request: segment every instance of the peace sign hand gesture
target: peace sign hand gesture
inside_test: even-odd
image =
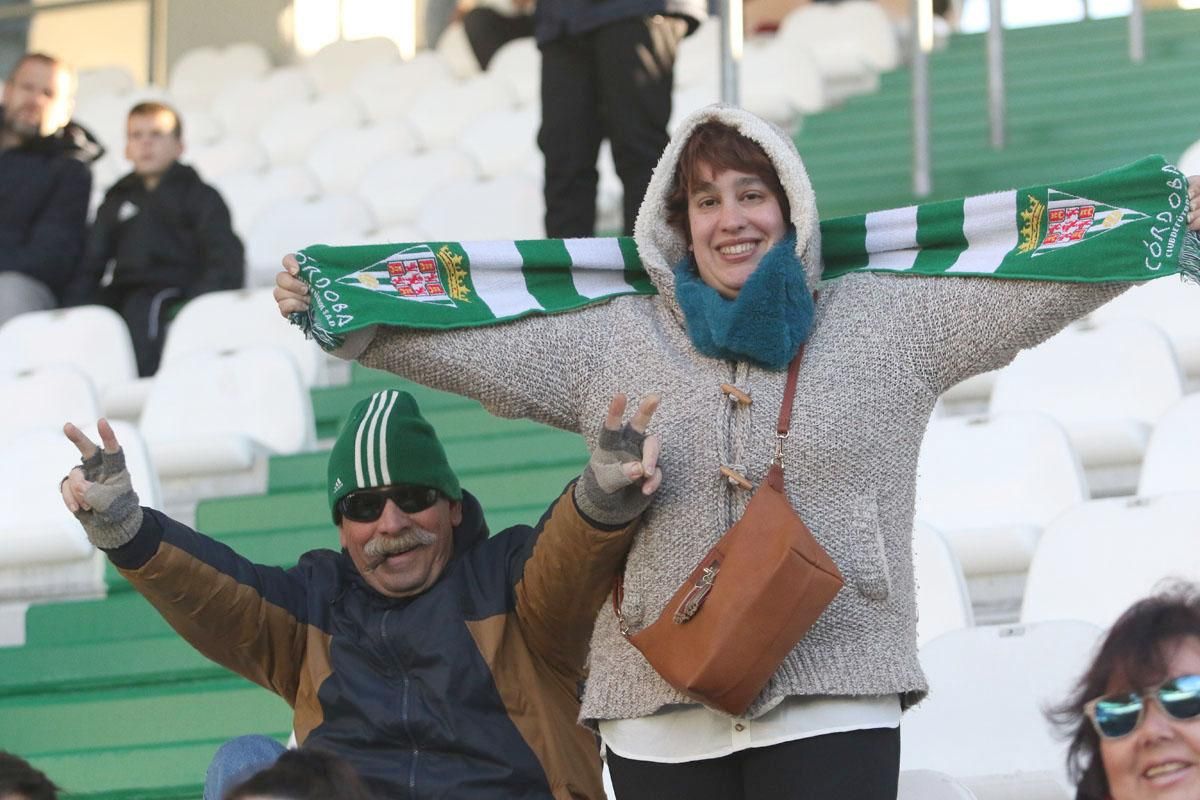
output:
[[[659,395],[651,395],[643,399],[629,422],[622,422],[627,402],[625,394],[617,394],[612,399],[597,446],[576,486],[575,497],[580,510],[591,519],[604,525],[623,525],[639,517],[649,505],[662,480],[662,470],[657,464],[661,443],[658,434],[646,435],[647,428],[660,401]]]
[[[67,423],[63,429],[65,435],[80,451],[83,463],[71,470],[60,485],[65,506],[79,519],[91,544],[102,549],[114,549],[129,542],[140,528],[143,514],[126,468],[124,454],[109,423],[102,418],[97,426],[103,445],[103,451],[73,424]]]

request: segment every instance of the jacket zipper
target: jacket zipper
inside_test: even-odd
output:
[[[408,783],[411,800],[417,800],[416,785],[417,768],[419,759],[420,751],[411,728],[409,714],[410,680],[405,670],[396,658],[395,662],[400,672],[402,683],[402,689],[400,706],[402,724],[410,743],[412,758],[409,774]],[[380,633],[381,639],[385,646],[385,651],[394,654],[387,631],[386,623],[393,610],[388,608],[383,614],[380,621]]]

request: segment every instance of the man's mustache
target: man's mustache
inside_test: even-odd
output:
[[[418,547],[432,545],[437,542],[436,534],[421,528],[413,527],[395,536],[385,535],[377,536],[368,541],[364,546],[363,551],[368,561],[367,572],[372,571],[385,561],[389,557],[413,550]]]

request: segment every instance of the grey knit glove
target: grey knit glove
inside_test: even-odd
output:
[[[132,540],[141,526],[143,515],[136,492],[133,490],[123,450],[119,449],[112,453],[97,449],[94,454],[81,460],[82,476],[91,483],[82,497],[91,510],[79,509],[73,513],[81,523],[90,542],[100,549],[115,549]]]
[[[646,435],[635,430],[628,422],[619,430],[602,428],[597,446],[575,487],[575,499],[578,507],[588,518],[603,525],[620,526],[632,521],[642,514],[654,498],[642,492],[642,481],[630,479],[622,470],[622,464],[641,461]]]

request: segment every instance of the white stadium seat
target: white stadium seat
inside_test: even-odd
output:
[[[744,108],[787,129],[793,126],[798,114],[816,113],[828,105],[825,87],[817,63],[806,49],[790,46],[788,42],[778,37],[747,40],[740,79],[741,92]],[[779,80],[780,75],[787,75],[787,80]]]
[[[899,776],[897,800],[978,800],[977,796],[968,788],[949,775],[931,770],[910,770],[901,772]]]
[[[376,225],[368,208],[358,197],[342,195],[326,195],[312,202],[297,199],[281,200],[265,209],[256,221],[246,240],[247,258],[247,286],[274,286],[275,275],[281,268],[281,260],[284,255],[313,244],[347,245],[358,243]]]
[[[464,26],[461,21],[452,21],[439,36],[434,48],[437,55],[448,66],[455,78],[462,80],[471,78],[479,74],[481,70],[479,63],[470,45]]]
[[[854,32],[864,59],[869,66],[880,73],[896,69],[903,59],[901,44],[894,25],[881,4],[872,0],[844,0],[836,6],[842,29]]]
[[[414,225],[403,223],[397,223],[368,234],[364,240],[363,244],[387,244],[424,242],[430,238]]]
[[[823,80],[828,98],[835,101],[856,94],[873,91],[878,87],[878,70],[866,52],[868,46],[853,28],[843,21],[836,6],[829,4],[812,4],[798,7],[784,18],[776,35],[779,43],[788,48],[805,51],[811,55]]]
[[[0,596],[30,598],[53,595],[94,593],[102,588],[103,558],[88,542],[81,526],[64,507],[59,489],[61,478],[73,466],[79,464],[80,454],[61,432],[62,419],[55,426],[33,429],[0,447]],[[124,452],[132,483],[142,505],[159,508],[162,500],[157,475],[136,427],[116,421],[111,424]],[[94,420],[78,419],[71,419],[95,442],[100,443]]]
[[[181,160],[192,165],[206,181],[212,181],[233,173],[262,170],[267,164],[267,156],[263,148],[254,141],[239,137],[231,136],[220,139],[209,145],[189,148]]]
[[[246,42],[231,45],[226,48],[204,47],[193,48],[184,53],[175,64],[170,74],[169,83],[171,94],[178,98],[199,101],[209,101],[233,82],[257,80],[266,74],[271,67],[265,51],[260,45]]]
[[[261,127],[277,117],[280,112],[289,106],[309,99],[313,93],[313,88],[307,75],[300,67],[288,67],[273,70],[260,78],[248,78],[232,81],[215,96],[212,102],[211,109],[229,135],[246,136],[255,136]]]
[[[1200,549],[1197,545],[1196,519],[1200,518],[1200,492],[1141,498],[1112,498],[1082,503],[1060,516],[1046,529],[1030,566],[1021,613],[1022,622],[1058,619],[1082,619],[1107,628],[1132,602],[1150,593],[1161,580],[1174,577],[1200,582]]]
[[[934,526],[946,537],[967,575],[1024,572],[1028,567],[1043,528],[1061,512],[1087,499],[1087,488],[1081,465],[1062,427],[1043,414],[1014,413],[985,417],[934,419],[927,428],[919,458],[916,509],[917,518]]]
[[[163,479],[234,473],[249,470],[266,454],[292,454],[311,448],[315,439],[311,401],[296,366],[286,351],[273,347],[256,347],[215,354],[199,353],[163,366],[157,376],[140,421],[140,430],[160,475]]]
[[[720,70],[717,55],[720,51],[721,43],[721,27],[718,19],[710,18],[701,24],[697,30],[680,42],[677,49],[674,70],[674,84],[677,91],[698,85],[709,86],[715,89],[719,86]]]
[[[302,162],[309,151],[323,136],[335,129],[359,125],[363,119],[362,108],[357,99],[348,94],[323,96],[310,101],[299,101],[280,107],[263,125],[258,134],[258,140],[265,150],[271,164],[276,165]]]
[[[540,183],[527,175],[513,174],[490,181],[459,181],[447,184],[429,200],[416,222],[434,240],[452,240],[538,239],[544,237],[543,200]]]
[[[459,149],[471,156],[477,166],[479,175],[485,178],[493,178],[523,170],[530,160],[537,157],[538,151],[536,139],[540,123],[539,113],[536,108],[498,109],[482,115],[463,131],[457,142]]]
[[[522,37],[507,43],[496,52],[489,63],[488,71],[506,80],[513,88],[519,107],[540,107],[540,80],[541,56],[533,37]]]
[[[460,84],[435,84],[413,96],[406,109],[404,119],[416,134],[423,146],[430,149],[453,145],[459,136],[486,112],[515,107],[516,96],[512,87],[507,81],[490,73],[484,73]]]
[[[28,313],[17,316],[0,328],[0,378],[20,372],[56,365],[72,366],[86,374],[95,388],[103,407],[108,408],[106,400],[110,392],[137,378],[136,361],[126,324],[117,312],[102,306],[82,306],[75,308]]]
[[[1157,422],[1148,444],[1139,480],[1138,495],[1147,496],[1177,492],[1190,492],[1200,490],[1200,394],[1193,394],[1186,397],[1168,410]]]
[[[1178,168],[1186,175],[1191,175],[1200,174],[1200,139],[1187,148],[1177,161]]]
[[[1163,332],[1149,323],[1132,320],[1119,320],[1093,327],[1083,326],[1069,328],[1037,347],[1020,353],[1011,364],[1000,371],[991,398],[991,412],[1028,411],[1046,413],[1064,426],[1092,481],[1094,469],[1122,469],[1134,475],[1144,453],[1151,429],[1159,417],[1183,395],[1182,377],[1174,354]],[[1115,489],[1131,491],[1137,479],[1124,478]],[[1092,483],[1092,495],[1098,494],[1098,487]]]
[[[244,238],[251,229],[261,213],[273,203],[286,200],[305,201],[315,199],[320,192],[320,187],[311,172],[302,165],[291,164],[274,167],[265,172],[252,171],[228,173],[212,181],[213,185],[220,191],[230,210],[235,230]]]
[[[361,180],[356,192],[370,208],[380,226],[414,222],[434,192],[463,179],[474,178],[479,174],[471,159],[456,149],[432,150],[418,155],[398,154],[381,160]]]
[[[324,383],[326,359],[322,350],[279,314],[270,288],[263,288],[207,293],[187,303],[174,320],[169,328],[161,362],[164,367],[199,353],[218,353],[265,345],[277,347],[289,353],[298,369],[302,380],[308,386]]]
[[[1094,625],[1076,620],[1032,625],[975,627],[950,632],[923,645],[919,656],[931,689],[928,698],[904,716],[901,727],[901,770],[935,770],[952,776],[982,800],[1069,800],[1072,796],[1065,770],[1066,743],[1058,737],[1043,713],[1046,706],[1062,701],[1086,667],[1102,630]]]
[[[353,192],[360,180],[380,161],[392,155],[410,153],[415,149],[416,143],[412,132],[401,122],[386,122],[362,127],[350,127],[334,129],[322,135],[305,156],[305,163],[326,192]]]
[[[133,77],[125,67],[111,66],[80,70],[78,74],[76,93],[78,97],[86,97],[102,93],[106,93],[118,95],[126,94],[133,91],[136,85]]]
[[[305,61],[303,67],[309,76],[318,94],[324,95],[344,92],[352,87],[355,77],[366,68],[391,64],[400,60],[400,51],[395,42],[385,37],[373,37],[365,39],[336,41],[324,47]]]
[[[962,569],[954,553],[940,533],[929,525],[919,522],[915,525],[913,543],[918,615],[917,630],[919,643],[927,642],[946,632],[974,625],[971,602]]]
[[[456,82],[450,68],[432,51],[421,51],[412,60],[384,65],[371,65],[361,70],[352,82],[350,89],[361,102],[367,119],[374,122],[399,120],[407,113],[410,98],[432,86],[449,86]]]
[[[47,427],[59,427],[68,420],[93,421],[101,416],[100,404],[91,381],[86,374],[72,366],[56,365],[42,368],[16,377],[0,378],[0,407],[5,411],[0,417],[0,446],[27,431]]]
[[[1092,312],[1090,318],[1100,324],[1115,320],[1136,319],[1152,323],[1159,327],[1171,342],[1183,372],[1194,381],[1200,382],[1200,295],[1194,285],[1188,285],[1175,276],[1147,282],[1133,287],[1115,299]]]

